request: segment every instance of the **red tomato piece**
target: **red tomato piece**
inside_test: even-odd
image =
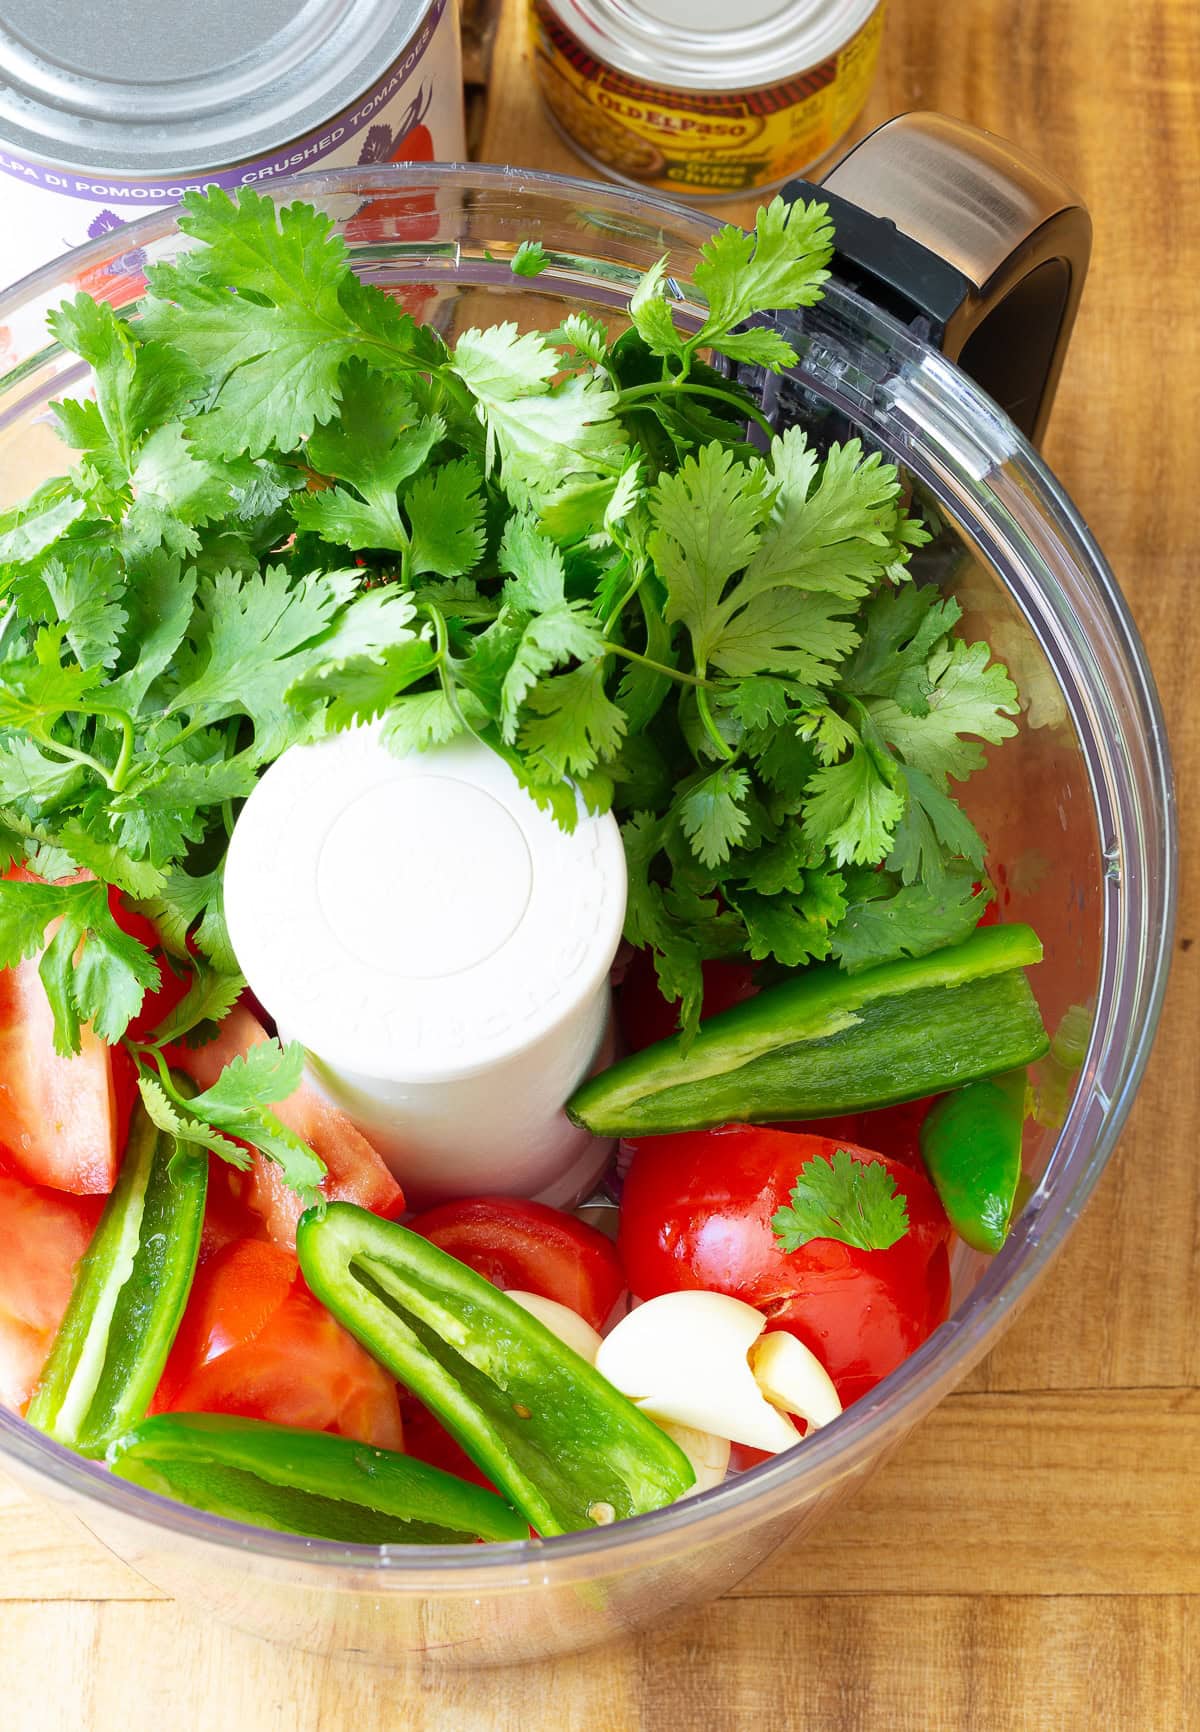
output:
[[[820,1136],[865,1147],[924,1170],[919,1141],[921,1126],[937,1096],[932,1096],[890,1107],[847,1114],[831,1118],[781,1123],[777,1128]]]
[[[615,1246],[603,1234],[566,1213],[530,1200],[495,1197],[453,1200],[421,1213],[409,1223],[410,1227],[499,1286],[532,1292],[566,1305],[599,1331],[608,1319],[627,1284]]]
[[[871,1150],[848,1145],[856,1158],[885,1164],[907,1202],[910,1230],[888,1250],[865,1251],[828,1239],[815,1239],[791,1254],[782,1250],[771,1229],[771,1217],[787,1200],[801,1168],[814,1157],[828,1159],[846,1140],[734,1124],[714,1130],[640,1140],[623,1190],[619,1244],[632,1291],[642,1299],[679,1289],[706,1289],[738,1296],[763,1311],[774,1327],[794,1332],[822,1360],[846,1405],[865,1393],[911,1354],[949,1313],[949,1225],[932,1188],[922,1173]]]
[[[32,958],[0,973],[0,1142],[16,1171],[32,1183],[79,1195],[104,1194],[112,1189],[118,1168],[117,1118],[109,1050],[89,1026],[82,1027],[80,1054],[62,1058],[53,1047],[53,1016],[38,970],[39,958]],[[24,869],[12,869],[4,876],[23,882],[40,882]]]
[[[280,1120],[303,1139],[325,1163],[328,1170],[320,1188],[327,1199],[352,1202],[390,1219],[404,1210],[403,1192],[378,1153],[350,1120],[305,1081],[294,1093],[273,1109]],[[226,1064],[267,1038],[264,1028],[247,1008],[239,1004],[224,1021],[215,1040],[197,1049],[170,1048],[170,1062],[188,1074],[202,1090],[212,1085]],[[303,1207],[298,1196],[285,1182],[278,1165],[255,1152],[252,1157],[247,1202],[264,1221],[272,1239],[288,1250],[294,1250],[296,1225]]]
[[[30,1397],[70,1298],[76,1265],[88,1245],[103,1206],[103,1198],[70,1196],[58,1191],[32,1186],[17,1177],[0,1173],[0,1357],[0,1404],[20,1411]]]
[[[150,920],[127,905],[121,892],[109,886],[109,906],[114,919],[122,931],[153,953],[159,952],[159,985],[156,990],[145,994],[138,1015],[130,1022],[127,1032],[129,1039],[141,1040],[153,1032],[186,994],[190,981],[186,966],[174,965],[164,954],[158,930]]]
[[[634,1052],[678,1033],[679,1001],[667,1002],[660,993],[651,954],[648,950],[637,950],[617,994],[617,1019],[627,1047]],[[702,1021],[755,995],[758,990],[753,963],[736,959],[708,961],[702,964],[703,986]]]
[[[228,1413],[306,1429],[336,1432],[379,1447],[402,1449],[403,1437],[397,1389],[392,1379],[314,1298],[300,1278],[295,1257],[267,1241],[245,1240],[228,1243],[198,1270],[188,1307],[155,1399],[154,1410]]]
[[[406,1392],[401,1397],[405,1453],[443,1471],[492,1491],[497,1489],[466,1453],[458,1442],[414,1396]]]

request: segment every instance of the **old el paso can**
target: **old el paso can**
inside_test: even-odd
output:
[[[551,116],[576,149],[610,178],[691,198],[719,198],[775,186],[823,158],[844,135],[864,104],[875,70],[883,27],[882,0],[528,0],[535,75]]]
[[[228,189],[269,186],[278,176],[324,167],[396,161],[461,160],[465,153],[457,0],[119,0],[115,7],[92,6],[84,0],[0,0],[0,283],[11,283],[75,246],[110,232],[140,214],[176,203],[187,190],[216,184]],[[117,258],[109,272],[140,276],[140,259]]]

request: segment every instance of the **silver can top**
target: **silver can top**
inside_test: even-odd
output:
[[[403,53],[427,17],[442,10],[446,0],[203,0],[109,0],[101,12],[77,0],[0,0],[0,143],[45,161],[139,175],[196,173],[264,154],[320,126],[363,95]]]
[[[733,6],[726,0],[543,0],[581,42],[606,64],[655,86],[679,90],[734,91],[782,83],[813,68],[839,51],[870,17],[882,0],[740,0]]]

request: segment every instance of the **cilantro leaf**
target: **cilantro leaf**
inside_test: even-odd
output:
[[[816,1155],[802,1167],[788,1203],[773,1214],[771,1225],[783,1253],[793,1252],[815,1239],[829,1239],[866,1251],[889,1249],[907,1234],[909,1227],[906,1197],[895,1188],[895,1181],[883,1161],[863,1161],[844,1149],[837,1149],[829,1159]]]
[[[140,321],[147,334],[176,348],[207,382],[209,405],[192,423],[192,437],[202,452],[223,458],[294,450],[318,424],[330,420],[339,406],[342,364],[357,356],[402,372],[420,365],[422,356],[408,344],[410,326],[396,326],[390,345],[375,341],[360,323],[360,305],[369,292],[353,283],[345,242],[332,234],[333,219],[298,201],[284,208],[244,187],[235,201],[217,187],[203,193],[186,193],[179,228],[204,244],[170,264],[153,264],[146,273],[151,292]]]
[[[186,1099],[178,1093],[160,1059],[158,1078],[142,1073],[138,1079],[143,1100],[152,1119],[181,1142],[208,1149],[239,1168],[248,1166],[248,1156],[231,1138],[250,1145],[279,1166],[284,1182],[296,1190],[307,1204],[317,1200],[326,1169],[319,1157],[270,1110],[272,1104],[287,1099],[300,1084],[304,1062],[303,1048],[295,1041],[285,1048],[273,1039],[266,1039],[230,1061],[209,1088]]]
[[[128,618],[124,605],[125,574],[121,560],[114,551],[83,548],[73,553],[68,542],[62,543],[62,552],[51,556],[15,587],[15,602],[25,619],[36,618],[61,627],[71,651],[82,668],[110,667],[118,658],[118,642]]]
[[[669,304],[663,297],[668,284],[666,275],[669,259],[665,255],[645,272],[629,303],[629,311],[634,327],[650,352],[657,356],[682,358],[685,352],[684,339],[675,325]]]
[[[906,797],[899,769],[883,747],[867,734],[854,743],[848,759],[816,769],[807,784],[803,823],[804,835],[815,845],[827,847],[837,865],[852,863],[871,864],[883,859],[890,850],[895,829],[904,811]]]
[[[59,884],[0,880],[0,969],[10,968],[41,953],[39,970],[54,1016],[54,1049],[64,1056],[79,1052],[81,1023],[90,1022],[102,1039],[117,1041],[140,1008],[144,993],[159,986],[159,969],[145,948],[121,930],[110,912],[106,885],[98,882]]]
[[[484,502],[480,492],[482,477],[473,460],[457,458],[423,473],[406,490],[403,503],[410,526],[411,539],[408,569],[411,574],[431,573],[448,579],[469,573],[477,564],[484,548],[485,534],[483,523]]]
[[[145,1044],[159,1047],[185,1040],[189,1046],[201,1045],[215,1034],[216,1027],[233,1008],[245,989],[246,982],[239,973],[222,973],[194,957],[191,962],[192,977],[184,997],[171,1009],[146,1040]]]
[[[833,937],[832,951],[849,974],[906,956],[919,957],[966,939],[977,925],[994,893],[988,883],[977,889],[976,868],[960,864],[944,871],[939,890],[923,882],[897,886],[891,880],[891,893],[852,903]],[[885,875],[882,888],[889,888]]]
[[[627,725],[622,709],[610,699],[605,689],[605,662],[600,658],[567,673],[539,681],[526,698],[526,716],[520,730],[519,743],[535,775],[554,780],[587,774],[599,761],[611,758],[619,747]]]
[[[326,727],[336,732],[353,725],[369,723],[392,709],[400,695],[436,669],[436,655],[429,642],[408,635],[408,640],[392,645],[375,655],[360,655],[325,663],[309,672],[287,690],[288,703],[305,710],[315,705],[322,708]]]
[[[591,315],[580,312],[573,312],[566,317],[558,328],[550,336],[550,341],[575,350],[581,361],[589,361],[597,365],[605,365],[608,355],[608,334],[602,323]]]
[[[704,865],[712,867],[722,863],[745,834],[749,821],[743,804],[749,788],[749,776],[745,771],[725,765],[694,783],[683,795],[678,804],[679,821],[697,857]]]
[[[546,269],[550,262],[549,256],[538,241],[524,240],[519,245],[510,262],[510,270],[514,276],[529,278],[537,276]]]
[[[218,970],[226,974],[237,973],[237,963],[230,942],[223,911],[223,874],[220,865],[209,872],[193,876],[180,868],[167,873],[161,887],[150,896],[138,900],[138,910],[153,921],[166,948],[175,956],[190,960],[189,935],[193,936],[196,945]]]
[[[80,782],[83,773],[77,764],[48,756],[28,735],[14,733],[9,740],[0,741],[0,804],[56,802]]]
[[[833,228],[826,205],[799,201],[788,205],[778,196],[757,212],[753,234],[728,224],[704,243],[694,274],[696,284],[708,301],[708,317],[693,343],[695,348],[716,347],[736,357],[738,347],[728,348],[724,339],[734,326],[756,312],[812,305],[818,300],[829,273],[824,268],[832,258]],[[790,349],[786,357],[777,352],[774,366],[791,364],[796,357]]]
[[[697,667],[703,667],[724,626],[719,610],[722,595],[732,575],[747,564],[758,544],[758,532],[772,504],[763,469],[751,470],[735,461],[732,454],[713,442],[682,464],[677,474],[661,474],[649,504],[654,527],[647,545],[667,588],[666,620],[683,622],[691,635]]]
[[[894,589],[885,586],[867,601],[860,615],[861,641],[842,671],[842,688],[863,698],[892,698],[903,711],[915,715],[928,715],[929,676],[926,662],[936,643],[950,632],[963,611],[953,597],[943,597],[938,589],[907,584]]]
[[[968,861],[978,874],[984,864],[985,850],[980,834],[957,802],[921,772],[903,764],[899,769],[907,792],[906,812],[895,830],[892,852],[886,863],[909,885],[923,880],[931,891],[940,891],[945,872],[945,856],[958,857]]]
[[[463,715],[444,690],[435,691],[400,696],[389,708],[380,735],[384,743],[399,756],[445,744],[465,730]]]
[[[212,723],[230,714],[247,714],[255,725],[255,753],[261,762],[276,756],[289,737],[286,691],[321,655],[316,645],[339,607],[355,592],[356,574],[346,572],[296,578],[280,563],[251,576],[226,570],[199,582],[188,645],[175,657],[181,684],[167,708],[167,715],[186,714],[192,722]]]
[[[142,1103],[150,1119],[156,1126],[181,1144],[210,1151],[240,1171],[249,1169],[251,1157],[243,1147],[217,1132],[212,1126],[190,1112],[186,1103],[176,1095],[169,1097],[163,1084],[145,1071],[139,1071],[138,1085]]]
[[[996,744],[1017,732],[1011,717],[1018,713],[1018,692],[1003,666],[992,662],[988,644],[954,640],[937,646],[927,662],[927,712],[910,715],[893,699],[878,699],[868,706],[881,734],[909,765],[944,787],[947,777],[963,781],[987,760],[978,739]]]

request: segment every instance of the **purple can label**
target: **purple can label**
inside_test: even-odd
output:
[[[414,160],[461,160],[465,153],[457,15],[451,0],[435,0],[404,53],[368,92],[321,127],[282,146],[277,152],[208,171],[158,177],[129,177],[24,159],[0,146],[0,221],[8,238],[0,262],[2,278],[13,282],[83,242],[112,231],[138,215],[179,202],[185,192],[215,185],[231,191],[244,186],[263,186],[280,177],[320,167],[403,160],[410,133],[422,129],[410,148]],[[137,275],[144,264],[136,248],[104,268],[108,275]]]

